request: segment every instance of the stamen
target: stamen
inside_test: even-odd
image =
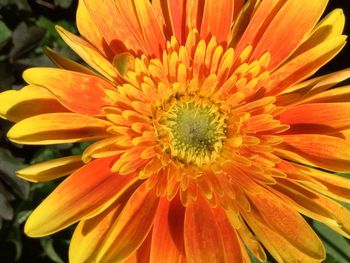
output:
[[[226,126],[224,113],[220,112],[219,107],[207,101],[203,101],[196,99],[183,97],[183,98],[173,100],[169,109],[166,113],[166,117],[163,125],[168,132],[167,132],[169,139],[169,146],[172,156],[187,164],[196,164],[198,167],[208,162],[216,156],[222,147],[223,141],[226,137],[225,134]]]

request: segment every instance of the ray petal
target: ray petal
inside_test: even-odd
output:
[[[63,112],[69,111],[49,92],[46,89],[31,85],[25,87],[20,90],[10,90],[0,93],[0,117],[9,120],[13,122],[18,122],[26,118],[40,114],[48,113]]]
[[[31,68],[24,72],[23,77],[28,83],[42,87],[53,93],[61,103],[74,112],[83,114],[94,115],[98,115],[102,113],[102,107],[115,104],[114,102],[106,93],[107,90],[114,90],[114,87],[110,83],[99,77],[61,69],[53,68]]]
[[[224,246],[223,239],[220,229],[216,221],[212,210],[206,201],[200,197],[197,201],[186,208],[184,228],[184,238],[187,263],[204,263],[209,262],[214,263],[225,262]]]
[[[142,245],[152,227],[159,200],[153,192],[146,189],[146,185],[144,182],[133,194],[128,201],[113,227],[106,238],[106,239],[97,255],[97,262],[101,262],[102,258],[104,262],[118,262],[124,260]]]
[[[220,44],[228,42],[228,37],[231,27],[233,17],[234,9],[234,1],[220,0],[205,0],[203,15],[200,33],[203,39],[208,39],[208,37],[215,36],[217,40]],[[220,19],[218,19],[218,14],[220,14]]]
[[[300,134],[296,135],[284,135],[283,137],[284,143],[277,147],[285,150],[290,151],[311,163],[326,169],[339,172],[350,172],[350,144],[349,142],[339,138],[325,135],[309,134]],[[288,160],[288,153],[286,157]]]
[[[34,182],[44,182],[56,179],[70,174],[79,168],[84,165],[80,155],[76,155],[78,156],[73,156],[65,157],[47,161],[29,166],[16,172],[17,176],[29,181]]]
[[[109,137],[109,135],[106,130],[110,125],[110,123],[106,121],[88,116],[72,113],[50,113],[39,115],[25,119],[15,124],[9,131],[7,135],[14,142],[25,144],[34,144],[38,145],[53,144],[74,142],[83,141],[92,141],[100,138]]]
[[[183,231],[184,213],[184,209],[179,201],[175,199],[170,202],[163,198],[162,198],[159,204],[154,224],[152,235],[152,241],[151,250],[150,263],[165,262],[169,263],[174,262],[181,262],[185,259],[183,243]]]
[[[111,172],[110,168],[115,159],[116,158],[97,159],[79,169],[58,186],[31,214],[26,222],[25,229],[26,234],[32,237],[38,237],[51,234],[65,228],[70,225],[84,218],[90,217],[100,213],[108,207],[127,189],[137,180],[135,176],[123,176]]]
[[[300,45],[302,40],[314,27],[320,18],[329,0],[310,1],[288,0],[274,17],[269,24],[256,47],[252,55],[252,60],[260,58],[264,53],[268,52],[272,54],[269,69],[274,69],[279,65]],[[283,44],[281,45],[281,39],[283,39]],[[286,30],[287,27],[290,30]]]
[[[79,31],[82,36],[86,39],[94,46],[106,57],[110,59],[112,59],[113,55],[111,50],[107,43],[104,39],[102,34],[96,24],[93,20],[84,2],[84,0],[79,0],[76,17],[76,23]]]
[[[317,260],[323,260],[325,256],[325,251],[322,243],[312,229],[298,213],[286,203],[271,192],[266,192],[264,193],[250,196],[252,202],[263,218],[268,223],[272,230],[277,232],[291,244],[301,252],[306,255]]]

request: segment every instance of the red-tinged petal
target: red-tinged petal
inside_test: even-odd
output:
[[[261,38],[266,29],[269,25],[271,23],[271,19],[275,17],[278,12],[282,7],[286,1],[272,0],[266,0],[261,2],[251,18],[248,16],[253,12],[258,1],[252,1],[248,5],[250,12],[246,15],[247,17],[243,20],[249,21],[249,23],[245,30],[244,29],[236,29],[240,32],[244,30],[244,32],[235,49],[238,52],[235,54],[239,55],[248,45],[256,46]],[[244,22],[238,21],[242,24]]]
[[[10,90],[0,93],[0,117],[11,121],[16,122],[20,121],[26,118],[40,114],[58,112],[67,112],[68,110],[60,103],[57,100],[53,95],[46,90],[40,87],[32,86],[27,86],[20,90]]]
[[[52,192],[33,212],[28,219],[25,226],[25,231],[29,236],[38,237],[51,234],[65,228],[70,225],[84,218],[90,217],[100,213],[108,207],[130,187],[137,180],[135,176],[122,176],[116,173],[112,173],[110,169],[115,159],[114,158],[97,159],[86,165],[71,175]]]
[[[95,22],[104,38],[115,54],[126,51],[130,49],[135,54],[141,51],[145,52],[141,29],[140,29],[133,5],[132,1],[126,0],[112,1],[114,0],[104,0],[100,1],[90,0],[83,0],[92,19]]]
[[[169,14],[169,18],[172,28],[173,34],[181,44],[185,44],[186,34],[185,30],[186,20],[186,0],[168,0],[167,3],[167,11]],[[166,12],[165,10],[163,13]]]
[[[221,208],[212,209],[215,216],[217,222],[221,231],[222,236],[224,244],[225,252],[225,262],[236,263],[242,263],[243,261],[240,245],[240,243],[238,235],[236,231],[233,227],[228,220],[224,210]]]
[[[261,215],[265,222],[268,222],[270,228],[275,231],[288,241],[293,246],[306,255],[317,260],[323,260],[325,256],[325,252],[322,243],[312,229],[298,213],[286,203],[271,192],[267,191],[265,193],[254,195],[250,195],[251,201],[254,205]]]
[[[219,44],[226,43],[228,42],[228,36],[230,31],[233,18],[234,8],[234,1],[220,0],[206,0],[204,5],[203,16],[201,26],[200,34],[202,39],[208,39],[208,37],[215,36]],[[220,14],[220,19],[218,19],[218,14]]]
[[[218,262],[225,262],[225,255],[223,238],[215,218],[213,211],[208,204],[203,198],[199,197],[197,201],[188,206],[185,213],[184,234],[184,239],[186,255],[186,259],[188,263],[205,263],[209,262],[213,263]]]
[[[280,121],[284,124],[291,125],[291,129],[286,132],[288,133],[317,133],[334,132],[334,130],[350,128],[350,103],[316,103],[314,104],[303,104],[289,107],[278,117]]]
[[[282,8],[278,12],[269,24],[254,51],[252,55],[252,59],[259,59],[264,53],[269,52],[271,55],[271,60],[269,65],[269,69],[274,69],[289,57],[290,54],[298,47],[302,40],[315,26],[322,14],[329,0],[311,1],[290,0],[286,2]],[[281,45],[281,39],[283,39],[283,45]],[[286,30],[287,27],[290,30]]]
[[[266,86],[267,94],[272,95],[278,94],[287,88],[300,81],[305,79],[313,74],[321,67],[338,54],[345,45],[346,41],[346,36],[336,36],[323,42],[316,46],[293,58],[274,72],[271,75]]]
[[[181,262],[185,259],[184,250],[183,237],[184,209],[181,203],[176,199],[175,199],[170,202],[163,198],[162,197],[159,204],[155,219],[152,234],[152,241],[151,248],[150,263],[156,263],[160,262],[169,263],[177,263]]]
[[[138,249],[130,256],[123,262],[126,263],[149,263],[150,261],[150,256],[151,242],[152,236],[151,232],[150,232],[146,239]]]
[[[91,115],[98,115],[102,113],[102,107],[109,105],[113,105],[114,101],[106,93],[107,90],[112,90],[115,88],[106,81],[98,77],[61,69],[53,68],[32,68],[27,70],[23,73],[23,77],[28,83],[45,88],[51,92],[61,103],[74,112]]]
[[[188,30],[189,31],[185,34],[190,33],[192,29],[199,29],[201,24],[205,0],[192,0],[190,1],[186,1],[186,30]]]
[[[146,0],[134,0],[135,7],[141,27],[146,47],[149,55],[154,56],[158,58],[162,58],[163,48],[164,50],[166,40],[162,31],[159,23],[155,15],[150,1]]]
[[[139,187],[130,198],[105,240],[101,247],[101,249],[98,253],[97,258],[97,262],[118,262],[124,260],[142,245],[152,227],[158,204],[158,200],[159,200],[153,192],[146,189],[146,185],[145,183]]]
[[[44,182],[56,179],[70,174],[79,168],[84,165],[80,155],[78,156],[73,156],[65,157],[47,161],[29,166],[16,172],[17,176],[29,181],[34,182]]]
[[[84,0],[79,0],[76,17],[76,23],[79,31],[82,36],[86,39],[94,46],[106,57],[111,60],[113,58],[113,54],[98,28],[94,21],[92,20],[91,16],[86,7]]]
[[[117,219],[125,204],[125,200],[119,201],[112,205],[104,211],[98,215],[90,219],[82,220],[77,226],[72,237],[69,248],[69,262],[74,263],[93,262],[100,247],[106,236]]]
[[[346,172],[350,171],[350,142],[344,140],[339,138],[330,136],[313,134],[302,134],[298,135],[287,135],[283,136],[284,143],[277,147],[292,152],[295,154],[299,155],[303,158],[312,163],[322,168],[331,170],[339,172]]]
[[[121,80],[117,70],[111,63],[89,43],[83,39],[73,34],[61,27],[57,25],[56,29],[64,41],[90,66],[102,75],[108,79],[113,82]]]
[[[63,56],[56,52],[52,49],[47,47],[44,47],[44,52],[57,67],[72,71],[78,72],[89,75],[97,75],[95,72],[84,66],[70,59]]]
[[[64,143],[84,141],[90,141],[111,136],[106,130],[110,125],[110,123],[106,121],[88,116],[72,113],[50,113],[35,116],[23,120],[14,125],[9,131],[7,135],[14,142],[25,144],[34,144],[39,145]]]

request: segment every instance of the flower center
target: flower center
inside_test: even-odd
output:
[[[169,139],[169,144],[172,156],[187,164],[191,163],[200,166],[212,160],[218,153],[222,147],[225,136],[225,115],[221,112],[217,106],[209,102],[196,99],[187,98],[183,98],[179,100],[174,100],[166,114],[165,126],[167,127]]]

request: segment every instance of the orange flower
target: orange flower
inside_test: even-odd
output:
[[[18,91],[6,91],[1,94],[0,116],[16,123],[7,136],[16,143],[43,145],[87,141],[94,141],[81,156],[71,156],[38,164],[19,171],[18,176],[34,182],[51,180],[71,174],[30,216],[24,230],[31,237],[50,235],[79,221],[72,238],[69,254],[70,262],[193,262],[250,262],[245,246],[260,261],[266,260],[265,247],[278,262],[321,262],[326,256],[321,242],[301,215],[320,221],[345,237],[350,237],[350,212],[334,200],[350,202],[350,181],[334,172],[350,172],[350,87],[332,88],[338,83],[350,77],[350,69],[304,81],[338,53],[345,44],[343,11],[336,9],[318,23],[328,1],[272,0],[187,0],[132,0],[85,0],[78,3],[77,22],[81,37],[76,36],[59,27],[58,31],[66,42],[92,69],[87,68],[48,50],[48,56],[62,69],[34,68],[24,71],[24,78],[29,85]]]

